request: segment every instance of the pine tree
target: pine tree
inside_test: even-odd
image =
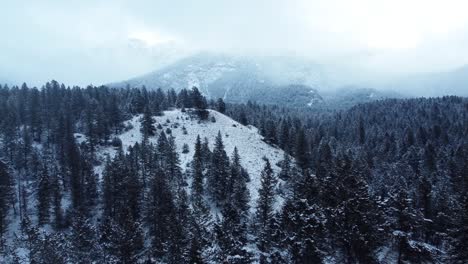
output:
[[[62,233],[53,233],[51,234],[43,234],[44,237],[41,241],[41,255],[40,260],[44,263],[67,263],[67,254],[63,253],[68,251],[66,243],[66,239]]]
[[[38,142],[42,141],[41,140],[42,128],[42,122],[40,114],[41,114],[40,103],[40,99],[39,92],[38,90],[34,88],[35,89],[31,89],[31,93],[29,101],[29,123],[31,130],[32,135],[34,140]]]
[[[295,146],[295,156],[297,164],[300,168],[305,169],[309,167],[310,161],[308,146],[307,140],[303,129],[299,129],[296,139]]]
[[[45,232],[41,232],[40,229],[32,224],[28,216],[25,216],[21,223],[21,234],[18,238],[17,243],[19,243],[20,248],[24,249],[26,253],[21,260],[23,262],[44,264],[49,263],[67,263],[66,258],[68,252],[64,236],[60,233],[54,233],[48,234]]]
[[[218,98],[217,102],[216,103],[216,110],[219,112],[224,114],[226,110],[226,106],[222,98]]]
[[[89,147],[89,152],[93,155],[94,155],[96,147],[99,142],[99,138],[97,124],[97,115],[96,111],[97,111],[98,104],[96,100],[90,100],[86,109],[85,116],[86,135]]]
[[[380,213],[374,200],[370,197],[368,187],[363,175],[356,162],[351,161],[348,154],[342,154],[337,160],[336,169],[335,173],[338,181],[339,181],[336,196],[339,202],[335,212],[337,216],[337,229],[339,240],[342,244],[347,256],[347,261],[351,263],[357,261],[365,263],[375,263],[374,251],[378,244],[378,229],[380,221]]]
[[[196,141],[194,149],[194,153],[192,163],[192,195],[193,199],[201,199],[204,193],[203,183],[204,177],[203,172],[204,166],[203,161],[202,144],[200,138],[198,134]]]
[[[91,221],[78,214],[73,216],[73,221],[70,228],[70,261],[74,263],[91,263],[94,261],[103,261],[102,256],[102,250],[100,243],[98,243],[97,231],[95,227],[91,222]]]
[[[220,225],[223,231],[223,236],[219,244],[220,248],[225,256],[229,263],[250,263],[250,255],[245,248],[247,244],[245,216],[231,203],[227,203],[222,210],[223,218]]]
[[[83,202],[85,207],[88,212],[97,204],[98,196],[98,190],[97,175],[94,173],[93,168],[89,161],[83,159],[81,163],[81,171],[83,182],[83,188],[84,200]]]
[[[58,174],[58,170],[56,168],[52,171],[51,182],[51,195],[53,207],[54,221],[54,225],[55,229],[60,229],[63,225],[63,211],[61,203],[62,197],[62,193],[60,181]]]
[[[134,263],[138,262],[141,253],[143,249],[143,231],[139,222],[132,218],[131,210],[126,210],[123,214],[122,221],[124,222],[118,223],[111,218],[105,218],[101,228],[101,235],[100,239],[106,253],[107,253],[104,259],[104,263]]]
[[[188,198],[187,194],[183,188],[179,188],[176,203],[176,216],[171,227],[171,231],[172,235],[169,245],[169,261],[172,263],[187,263],[189,259],[190,243],[191,232],[190,225],[192,222],[192,213],[189,207]]]
[[[432,185],[429,180],[427,176],[427,174],[423,173],[420,177],[418,189],[419,191],[420,206],[422,209],[423,214],[424,218],[428,221],[432,221],[433,217],[432,210],[432,199],[431,194],[432,190]],[[426,242],[429,240],[432,235],[432,228],[434,228],[426,223],[424,227],[424,238]]]
[[[192,108],[193,106],[193,102],[187,90],[185,89],[181,89],[177,97],[177,99],[176,106],[180,108]]]
[[[281,170],[278,176],[281,180],[287,181],[291,179],[292,175],[292,170],[291,159],[289,155],[285,152],[284,151],[283,160],[281,164]]]
[[[165,156],[166,161],[164,169],[166,170],[166,175],[170,177],[169,182],[173,185],[175,189],[184,185],[181,168],[180,167],[180,162],[179,155],[177,151],[177,147],[175,142],[175,138],[171,135],[168,140],[167,145]]]
[[[240,218],[246,217],[249,207],[250,194],[247,185],[247,181],[249,177],[246,171],[241,165],[241,159],[237,149],[235,146],[232,156],[231,168],[230,173],[230,180],[228,192],[232,195],[229,198],[229,203],[232,203],[234,207],[238,212]]]
[[[143,135],[143,137],[145,140],[152,136],[155,136],[156,130],[155,125],[154,127],[155,121],[152,116],[152,114],[149,107],[147,105],[144,110],[142,119],[141,120],[141,132]]]
[[[157,144],[156,147],[157,151],[157,155],[158,163],[159,167],[163,168],[167,168],[167,161],[168,145],[168,141],[166,135],[167,134],[163,131],[162,131],[158,138]]]
[[[219,131],[215,141],[215,145],[211,159],[211,164],[209,169],[208,178],[208,190],[214,202],[219,206],[223,205],[226,201],[227,196],[226,189],[227,185],[229,181],[229,158],[228,158],[224,148],[224,145],[220,131]]]
[[[191,246],[196,246],[197,251],[201,254],[203,259],[206,259],[207,251],[209,246],[212,241],[212,235],[211,231],[213,226],[213,221],[210,209],[205,202],[204,199],[196,199],[192,201],[192,210],[193,216],[191,226],[192,239]],[[197,240],[196,245],[193,245],[193,240]],[[191,255],[197,252],[193,252],[191,248]]]
[[[249,123],[245,112],[244,111],[241,111],[240,115],[239,113],[239,121],[242,125],[247,126]]]
[[[324,140],[322,140],[319,145],[318,152],[317,162],[316,167],[316,174],[319,179],[324,179],[328,177],[332,169],[332,165],[333,157],[331,149],[329,143]]]
[[[279,133],[279,144],[280,148],[287,152],[289,152],[290,148],[290,141],[291,143],[289,128],[290,130],[290,126],[289,123],[285,120],[284,119],[281,123]]]
[[[199,88],[193,87],[191,91],[190,96],[192,100],[193,107],[195,108],[196,113],[201,120],[205,120],[208,118],[209,112],[206,110],[207,104],[206,100],[202,95],[198,89]]]
[[[458,217],[457,222],[457,227],[454,231],[453,248],[452,246],[450,257],[453,263],[460,264],[468,262],[468,253],[466,249],[468,248],[468,193],[463,197],[461,197],[461,206]]]
[[[111,127],[113,127],[115,135],[116,134],[120,133],[122,118],[122,114],[119,108],[117,95],[113,95],[110,100],[109,110],[109,119]]]
[[[104,205],[104,215],[113,219],[120,225],[124,222],[129,213],[135,221],[139,220],[141,208],[140,199],[142,191],[141,185],[135,171],[131,170],[121,148],[112,162],[108,161],[105,168],[104,175],[104,195],[103,199]]]
[[[190,94],[194,108],[199,109],[197,110],[202,110],[206,109],[206,101],[205,99],[200,92],[197,87],[193,87],[190,93]]]
[[[151,189],[149,195],[146,212],[147,212],[146,218],[146,222],[149,227],[149,232],[152,244],[151,246],[151,250],[154,256],[158,258],[163,258],[169,250],[169,245],[172,234],[171,228],[175,224],[174,222],[176,215],[176,207],[174,203],[174,197],[172,193],[164,171],[158,168],[152,178]]]
[[[46,166],[43,167],[39,182],[37,194],[38,206],[37,205],[38,213],[38,221],[39,225],[43,225],[49,223],[50,214],[50,210],[51,196],[50,198],[51,190],[51,184],[49,175],[48,170]]]
[[[0,253],[3,249],[4,245],[4,235],[7,229],[8,225],[7,217],[10,209],[13,203],[13,180],[11,176],[7,166],[4,162],[0,160]]]
[[[249,252],[245,249],[247,245],[247,229],[249,202],[250,196],[246,184],[246,178],[244,175],[244,170],[241,165],[240,158],[237,148],[235,148],[231,159],[230,174],[229,181],[227,182],[226,191],[228,194],[226,201],[223,206],[222,211],[223,218],[220,225],[223,230],[223,237],[219,244],[220,248],[224,253],[226,258],[230,259],[230,263],[248,263],[251,257]]]
[[[259,236],[257,244],[263,255],[269,255],[271,248],[271,241],[270,224],[273,218],[274,213],[275,191],[277,180],[272,168],[268,159],[267,159],[263,170],[261,174],[261,186],[259,190],[259,195],[257,203],[257,214],[258,236]]]
[[[279,227],[273,229],[277,234],[273,236],[273,241],[277,241],[279,249],[286,248],[288,252],[288,258],[294,263],[323,263],[323,246],[320,242],[325,240],[325,225],[326,221],[325,217],[324,210],[321,206],[318,196],[319,183],[315,176],[306,171],[302,175],[297,177],[296,184],[293,185],[293,194],[286,201],[281,213]]]
[[[71,193],[73,209],[78,210],[83,210],[83,182],[81,170],[82,157],[72,134],[67,135],[66,155],[67,153],[67,165],[69,173],[69,177],[71,185]]]
[[[397,260],[399,264],[408,263],[421,263],[425,260],[430,261],[431,258],[429,253],[424,248],[419,246],[417,231],[421,225],[421,220],[419,214],[412,206],[413,201],[407,197],[408,195],[405,190],[400,190],[393,201],[393,205],[389,208],[391,211],[390,216],[394,216],[392,218],[393,222],[391,226],[392,234],[396,239],[396,245],[398,256]]]
[[[190,152],[189,145],[185,143],[184,142],[182,149],[182,153],[185,154],[189,153]]]
[[[193,237],[190,242],[190,248],[188,262],[194,264],[200,264],[204,263],[202,254],[202,250],[199,242],[197,238]]]
[[[11,110],[6,113],[7,114],[3,117],[4,119],[2,123],[1,122],[1,127],[3,134],[3,150],[8,160],[13,160],[14,158],[14,151],[18,140],[17,136],[18,132],[18,126],[16,117],[15,113]]]
[[[365,144],[366,136],[364,122],[362,118],[363,117],[359,118],[358,129],[359,142],[361,145]]]
[[[212,152],[209,147],[209,142],[207,137],[205,137],[203,142],[202,145],[202,155],[203,157],[204,169],[207,169],[210,165],[211,160]]]

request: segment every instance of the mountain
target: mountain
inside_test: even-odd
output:
[[[261,104],[274,104],[295,107],[303,107],[340,109],[347,108],[357,104],[387,98],[402,98],[401,94],[383,89],[364,88],[359,86],[342,86],[345,81],[338,82],[341,72],[306,59],[287,56],[253,57],[245,57],[208,53],[200,53],[185,58],[145,75],[121,82],[108,84],[112,87],[140,87],[144,86],[149,89],[174,89],[178,91],[182,89],[190,89],[194,86],[198,87],[208,99],[222,98],[228,103],[245,103],[249,101],[254,101]]]
[[[240,57],[206,53],[201,53],[186,58],[154,72],[122,82],[109,84],[113,87],[140,87],[144,86],[149,89],[159,88],[180,90],[186,88],[198,87],[207,98],[211,99],[222,98],[226,101],[235,103],[251,101],[267,104],[286,104],[290,106],[304,106],[322,99],[316,89],[328,86],[322,66],[304,59],[279,56],[275,57]]]
[[[383,85],[383,88],[398,91],[404,92],[412,96],[440,96],[449,95],[468,96],[468,65],[464,66],[451,71],[431,73],[427,74],[421,74],[409,76],[401,79],[395,80]]]
[[[355,86],[347,86],[331,91],[322,93],[323,100],[315,104],[308,105],[311,107],[323,108],[336,109],[345,109],[353,106],[359,104],[390,98],[405,98],[402,94],[388,90],[379,90],[372,88],[367,88]]]
[[[5,76],[4,77],[1,73],[0,75],[0,85],[7,85],[9,86],[13,84],[13,83],[10,79]]]

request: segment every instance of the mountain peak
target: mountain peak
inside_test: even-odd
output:
[[[222,98],[228,102],[240,102],[255,101],[268,104],[275,103],[283,104],[286,97],[295,97],[287,102],[294,102],[294,106],[305,106],[316,98],[317,88],[326,86],[323,70],[320,65],[303,59],[283,56],[265,57],[250,57],[232,56],[216,53],[201,52],[192,56],[184,58],[168,66],[145,75],[118,83],[109,84],[114,87],[124,87],[128,85],[132,87],[140,87],[144,86],[149,89],[173,89],[177,91],[183,89],[189,89],[195,86],[209,99]],[[310,94],[312,90],[316,91]]]

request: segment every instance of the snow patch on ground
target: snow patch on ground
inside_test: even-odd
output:
[[[213,149],[215,138],[220,130],[228,157],[231,157],[235,147],[237,147],[240,155],[242,165],[249,173],[251,180],[248,185],[251,197],[251,205],[254,206],[258,196],[258,190],[260,187],[261,170],[262,171],[265,163],[262,158],[265,157],[269,159],[275,173],[279,173],[280,169],[277,165],[283,158],[284,153],[281,149],[271,146],[263,141],[263,137],[258,133],[258,129],[252,126],[245,126],[235,121],[229,117],[213,110],[209,110],[209,116],[208,120],[202,122],[179,109],[164,111],[164,116],[157,116],[153,118],[156,120],[156,127],[159,123],[163,128],[158,130],[156,136],[150,138],[149,140],[155,144],[159,135],[163,129],[165,132],[169,127],[172,136],[174,136],[181,162],[182,169],[185,170],[189,168],[193,157],[193,148],[198,134],[202,140],[206,137],[209,141],[210,148]],[[125,125],[133,128],[117,136],[122,142],[124,151],[142,140],[142,135],[140,131],[141,123],[140,124],[141,115],[137,115],[125,123]],[[99,150],[99,156],[104,157],[108,154],[113,157],[116,151],[113,147],[106,147]],[[187,144],[190,148],[189,153],[182,153],[183,144]],[[101,174],[104,165],[95,167],[95,172]],[[277,207],[283,202],[279,197]],[[187,134],[184,134],[183,127],[185,127]],[[210,121],[213,117],[216,121],[214,122]]]

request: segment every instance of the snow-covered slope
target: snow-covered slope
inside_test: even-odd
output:
[[[251,180],[248,184],[251,196],[252,203],[257,199],[260,182],[260,175],[265,163],[262,158],[265,157],[269,159],[275,172],[279,172],[280,168],[276,165],[283,159],[284,152],[280,149],[272,146],[264,142],[262,137],[258,132],[257,128],[250,126],[245,126],[218,112],[213,110],[209,110],[209,120],[201,122],[196,118],[191,118],[189,114],[176,109],[177,110],[165,111],[163,116],[154,117],[156,124],[160,124],[163,128],[158,130],[158,134],[163,130],[170,128],[172,136],[174,136],[181,162],[182,169],[189,169],[193,154],[193,148],[198,134],[202,139],[206,137],[209,141],[211,149],[213,146],[219,130],[222,136],[226,152],[230,157],[236,146],[241,157],[241,162],[244,168],[249,172]],[[141,124],[140,120],[142,116],[135,116],[126,123],[131,124],[133,128],[117,136],[122,140],[124,150],[142,140],[142,136],[140,130]],[[106,154],[115,155],[115,149],[111,147],[107,147],[100,150],[101,158]],[[189,145],[190,149],[189,153],[182,153],[183,144]],[[159,135],[150,138],[151,142],[156,143]],[[95,168],[97,173],[102,172],[102,165]],[[210,121],[213,116],[217,122]],[[185,127],[187,134],[184,134],[183,127]]]

